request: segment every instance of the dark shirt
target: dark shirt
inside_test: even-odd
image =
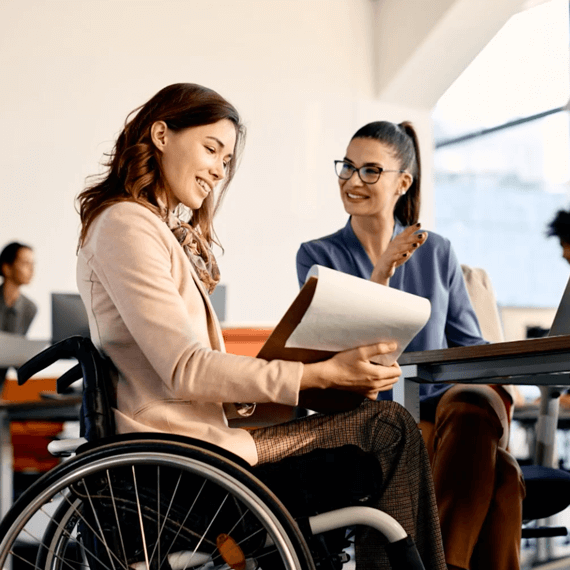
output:
[[[431,306],[431,316],[427,323],[406,348],[406,352],[439,349],[455,346],[466,346],[486,343],[482,336],[477,318],[469,297],[460,265],[448,239],[430,231],[427,241],[407,262],[397,268],[389,283],[391,287],[429,299]],[[349,219],[345,227],[331,235],[304,243],[300,247],[297,254],[297,270],[300,287],[304,282],[311,265],[317,264],[369,280],[374,266],[352,228]],[[420,384],[420,399],[423,407],[433,408],[449,384]],[[404,230],[404,226],[396,219],[393,237]],[[379,399],[392,399],[392,391],[379,393]]]
[[[23,335],[26,334],[37,312],[37,307],[35,303],[21,293],[15,303],[10,307],[6,306],[4,295],[4,287],[2,283],[0,286],[0,330],[6,332]],[[7,369],[0,369],[0,388],[5,378]]]

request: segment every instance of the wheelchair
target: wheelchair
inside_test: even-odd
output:
[[[21,495],[0,524],[0,568],[16,570],[175,570],[195,569],[212,570],[314,570],[339,569],[349,560],[345,552],[347,528],[368,524],[386,537],[386,551],[392,568],[418,570],[424,567],[413,541],[397,521],[385,513],[366,506],[359,506],[366,497],[366,492],[357,492],[354,500],[326,512],[317,512],[314,506],[304,512],[291,512],[268,486],[256,476],[256,470],[239,457],[212,444],[185,437],[160,433],[115,435],[110,391],[112,367],[87,338],[72,337],[51,346],[31,359],[17,371],[20,386],[33,375],[62,358],[74,358],[79,362],[57,380],[57,391],[63,394],[76,380],[83,379],[83,401],[81,409],[81,439],[51,442],[50,449],[55,454],[71,456],[40,478]]]

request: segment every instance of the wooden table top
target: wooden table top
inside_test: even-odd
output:
[[[483,360],[523,356],[536,356],[542,354],[570,353],[570,335],[564,335],[498,343],[423,351],[403,353],[398,360],[400,365],[430,364]]]

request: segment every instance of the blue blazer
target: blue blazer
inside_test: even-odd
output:
[[[430,231],[427,241],[407,262],[396,269],[388,286],[430,299],[431,315],[426,325],[406,348],[406,352],[438,349],[487,343],[482,337],[479,324],[468,294],[460,265],[448,239]],[[297,270],[300,287],[304,284],[307,273],[312,265],[317,264],[367,279],[371,276],[373,265],[364,248],[354,233],[349,219],[345,227],[333,234],[301,244],[297,254]],[[420,399],[423,404],[433,407],[450,384],[420,384]],[[404,226],[396,219],[393,237],[404,230]],[[392,399],[392,391],[379,393],[379,399]]]

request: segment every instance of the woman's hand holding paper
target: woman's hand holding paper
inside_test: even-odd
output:
[[[390,390],[400,377],[401,371],[397,363],[387,366],[372,363],[371,359],[379,355],[388,354],[396,350],[396,343],[378,343],[373,345],[365,346],[340,352],[330,359],[323,362],[305,365],[305,370],[301,383],[301,389],[331,389],[353,392],[369,399],[375,400],[379,391]]]

